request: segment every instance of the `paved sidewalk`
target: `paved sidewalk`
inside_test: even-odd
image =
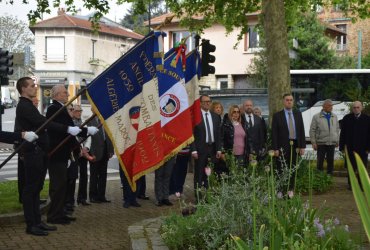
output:
[[[58,231],[49,233],[49,236],[43,237],[32,236],[25,233],[25,223],[20,223],[5,225],[0,225],[0,249],[93,249],[130,249],[128,233],[128,226],[145,219],[166,215],[172,212],[179,212],[178,203],[171,207],[158,207],[154,205],[154,173],[147,175],[147,193],[150,197],[149,201],[138,200],[142,207],[126,209],[122,207],[122,190],[120,187],[120,181],[109,181],[107,184],[107,198],[113,202],[102,204],[93,204],[90,206],[77,206],[73,216],[77,217],[77,221],[65,226],[58,224]],[[188,174],[185,186],[185,197],[192,197],[192,186],[193,174]]]

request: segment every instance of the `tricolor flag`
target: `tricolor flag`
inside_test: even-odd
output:
[[[189,103],[191,114],[193,127],[200,123],[202,118],[201,119],[199,92],[199,79],[201,74],[200,63],[200,56],[198,50],[194,50],[187,55],[186,63],[185,80],[186,84],[185,85],[188,96]]]
[[[156,61],[162,61],[155,58],[154,54],[161,55],[160,49],[162,42],[162,34],[152,32],[139,42],[135,46],[95,79],[87,86],[88,97],[92,105],[114,145],[115,151],[121,166],[133,190],[136,189],[135,181],[146,173],[153,170],[162,164],[163,158],[163,152],[161,143],[162,137],[161,132],[159,99],[157,75],[157,66]]]
[[[188,96],[185,87],[185,77],[183,69],[186,63],[181,60],[186,60],[185,53],[183,57],[179,57],[181,48],[177,49],[172,49],[166,53],[164,63],[164,70],[158,73],[158,81],[160,100],[161,125],[162,127],[162,142],[165,161],[179,152],[183,147],[189,144],[193,141],[191,115],[188,100]]]

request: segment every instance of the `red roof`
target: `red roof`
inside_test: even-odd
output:
[[[37,29],[62,28],[69,28],[86,30],[93,31],[92,25],[90,20],[81,19],[67,14],[63,14],[46,20],[41,21],[30,27],[30,28],[33,33]],[[120,26],[114,26],[103,23],[99,23],[100,27],[98,31],[99,33],[103,33],[108,34],[136,39],[142,39],[144,36],[134,32],[128,30]]]

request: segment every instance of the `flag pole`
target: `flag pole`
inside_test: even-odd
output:
[[[48,119],[35,131],[34,131],[36,134],[45,129],[46,126],[58,115],[68,106],[81,95],[87,90],[87,87],[82,88],[84,89],[79,90],[79,92],[60,109],[55,113]],[[25,145],[26,141],[23,141],[13,152],[13,153],[6,158],[1,164],[0,166],[0,170],[14,155],[18,153],[21,148]]]
[[[60,142],[52,151],[48,153],[48,157],[50,157],[61,147],[69,140],[73,137],[75,136],[69,135],[63,139],[64,140]],[[86,121],[79,126],[79,128],[83,128],[88,123],[97,115],[95,114],[93,114],[93,115],[89,117]]]

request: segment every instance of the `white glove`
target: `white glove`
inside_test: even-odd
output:
[[[74,127],[69,126],[67,132],[68,133],[73,136],[75,136],[81,132],[81,130],[78,126],[74,126]]]
[[[87,134],[90,135],[94,135],[100,130],[96,127],[92,126],[88,127],[87,128]]]
[[[25,132],[24,135],[24,139],[29,142],[33,142],[34,140],[38,139],[38,135],[32,131],[28,131],[30,132]]]

